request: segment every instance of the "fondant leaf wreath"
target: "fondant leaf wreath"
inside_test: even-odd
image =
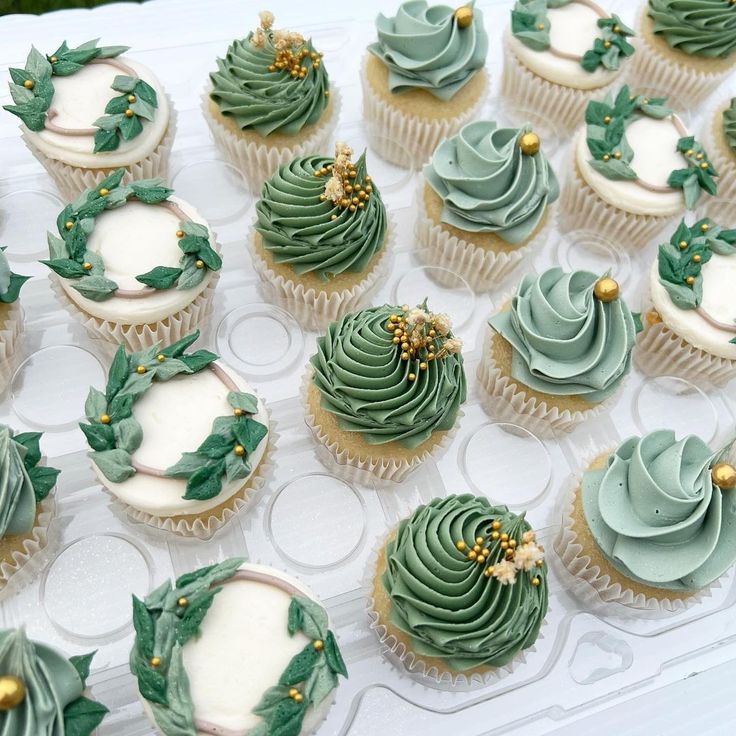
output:
[[[106,277],[103,258],[87,249],[88,238],[94,230],[95,218],[106,210],[122,207],[131,199],[150,205],[158,205],[168,200],[173,191],[163,186],[160,179],[141,180],[127,184],[121,183],[126,170],[119,168],[96,186],[81,193],[75,202],[67,206],[57,218],[58,236],[48,233],[48,243],[51,258],[42,262],[63,278],[75,280],[73,287],[85,297],[95,301],[103,301],[115,296],[119,285]],[[208,270],[217,271],[223,266],[221,258],[209,243],[209,232],[205,226],[188,220],[179,222],[180,237],[178,243],[182,253],[178,268],[158,267],[135,278],[152,289],[167,289],[176,285],[177,289],[194,288],[202,282]]]
[[[693,136],[679,138],[677,145],[677,150],[682,153],[687,163],[685,168],[672,171],[667,181],[669,187],[682,189],[687,209],[691,209],[696,205],[702,189],[711,195],[716,195],[717,187],[714,177],[719,175],[708,159],[707,154],[701,144],[697,142]]]
[[[623,23],[617,15],[613,14],[607,18],[599,18],[596,23],[602,31],[601,37],[595,39],[592,49],[588,50],[583,56],[580,63],[584,70],[591,73],[595,71],[599,65],[610,71],[619,70],[621,57],[627,57],[632,56],[636,48],[625,39],[635,35],[634,31]]]

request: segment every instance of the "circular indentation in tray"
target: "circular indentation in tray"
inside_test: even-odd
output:
[[[173,175],[171,185],[177,196],[194,205],[203,217],[211,224],[224,224],[234,220],[243,215],[249,209],[251,197],[245,180],[237,168],[225,162],[213,159],[193,162],[184,165]]]
[[[488,422],[477,429],[466,439],[460,451],[460,461],[461,469],[469,485],[479,494],[510,506],[527,506],[541,496],[548,488],[552,473],[552,462],[546,446],[531,431],[513,424]]]
[[[434,313],[445,313],[450,316],[455,332],[465,325],[472,317],[475,304],[475,295],[465,280],[453,271],[438,266],[420,266],[403,273],[395,284],[392,291],[392,299],[397,305],[408,304],[413,307],[428,297],[428,306]]]
[[[288,560],[306,567],[323,568],[343,562],[357,549],[363,540],[366,526],[364,502],[354,489],[343,481],[328,474],[314,473],[298,477],[284,484],[277,492],[269,509],[267,523],[276,549]]]
[[[55,221],[64,204],[56,194],[42,190],[18,190],[0,196],[0,243],[6,246],[9,259],[21,262],[32,261],[48,256],[46,247],[48,230],[53,229]]]
[[[71,636],[87,639],[107,638],[131,627],[131,593],[141,597],[147,593],[152,583],[151,565],[147,553],[132,540],[120,535],[98,534],[78,539],[62,550],[47,569],[43,577],[40,591],[41,601],[49,618],[58,629]],[[124,585],[121,582],[120,570],[124,570]]]
[[[640,430],[645,433],[664,427],[675,431],[679,438],[692,433],[699,436],[706,442],[711,441],[716,434],[718,426],[718,417],[717,412],[710,398],[699,388],[685,379],[669,376],[662,376],[645,380],[633,397],[633,408],[635,420]]]
[[[15,372],[11,382],[12,405],[15,412],[26,423],[43,430],[65,430],[75,427],[77,422],[83,415],[83,408],[90,386],[103,386],[105,379],[105,371],[97,358],[85,349],[68,345],[45,347],[25,359]]]
[[[622,286],[626,284],[631,275],[631,264],[629,256],[621,247],[617,247],[614,242],[591,231],[579,230],[562,235],[558,241],[556,259],[566,270],[586,270],[601,275],[609,271],[611,275]]]
[[[302,355],[304,344],[304,336],[301,328],[291,315],[276,306],[265,304],[250,304],[235,309],[227,314],[219,324],[216,337],[218,351],[225,361],[237,368],[246,376],[263,379],[276,378],[289,370]],[[255,341],[256,336],[268,338]]]

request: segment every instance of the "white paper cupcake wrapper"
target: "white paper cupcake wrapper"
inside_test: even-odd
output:
[[[33,155],[44,167],[54,181],[64,200],[70,202],[76,199],[80,193],[86,189],[95,187],[111,173],[119,168],[125,168],[126,172],[123,178],[124,183],[144,179],[157,178],[168,179],[169,156],[172,148],[177,126],[177,114],[171,99],[167,96],[170,113],[169,123],[163,138],[147,157],[122,167],[117,167],[94,169],[76,167],[48,157],[32,144],[26,133],[22,133],[22,138]]]
[[[403,480],[429,458],[438,459],[448,448],[455,436],[464,413],[460,408],[453,428],[445,432],[441,440],[431,447],[410,460],[381,457],[381,445],[376,445],[376,454],[356,455],[348,450],[340,448],[337,442],[331,440],[310,410],[308,402],[308,392],[312,376],[312,368],[309,364],[303,378],[300,393],[305,412],[305,421],[316,442],[318,458],[334,475],[350,482],[372,485],[377,481],[388,481],[397,483]]]
[[[486,325],[481,358],[477,371],[478,384],[481,391],[480,398],[483,408],[494,417],[507,422],[523,426],[537,435],[547,438],[554,437],[561,433],[571,431],[575,426],[608,410],[616,400],[618,392],[607,399],[583,411],[563,409],[548,405],[525,392],[524,387],[515,382],[513,378],[502,373],[493,358],[491,347],[492,329]]]
[[[428,120],[408,115],[386,103],[376,95],[366,77],[367,54],[363,60],[361,77],[362,83],[363,117],[367,124],[371,146],[382,158],[403,168],[411,168],[415,162],[428,159],[440,142],[446,138],[457,133],[464,124],[478,117],[486,99],[486,90],[481,94],[475,104],[455,117],[443,119]]]
[[[693,106],[705,100],[733,71],[733,66],[722,71],[705,71],[674,63],[672,58],[661,54],[650,42],[641,29],[647,17],[646,10],[648,6],[645,2],[640,13],[636,39],[637,49],[630,61],[629,74],[634,86],[638,85],[659,90],[664,94],[680,99],[684,104]],[[678,54],[678,58],[685,58],[683,54]]]
[[[714,127],[714,115],[720,116],[723,108],[723,100],[720,100],[718,106],[708,111],[705,117],[705,122],[700,136],[700,140],[713,166],[719,175],[717,179],[717,201],[721,199],[736,200],[736,152],[727,156],[722,150],[725,144],[721,142],[716,143]],[[718,219],[718,211],[709,212],[709,206],[714,200],[709,197],[703,197],[703,209],[716,220]],[[730,225],[728,222],[723,225]]]
[[[10,379],[14,365],[14,357],[17,343],[22,327],[23,315],[20,303],[18,300],[8,305],[7,313],[4,319],[0,321],[0,394],[4,391]]]
[[[700,602],[711,595],[712,589],[721,587],[719,580],[686,599],[666,598],[667,590],[662,590],[662,598],[656,598],[623,586],[615,582],[596,565],[577,540],[573,519],[575,499],[580,488],[582,472],[590,466],[600,456],[614,452],[615,448],[605,448],[597,447],[584,459],[579,473],[571,479],[561,495],[562,503],[562,522],[560,531],[552,545],[562,565],[572,577],[568,582],[575,595],[594,607],[612,603],[616,603],[656,615],[660,615],[680,612]]]
[[[472,243],[473,233],[468,233],[468,240],[458,238],[433,221],[427,214],[424,200],[424,177],[420,175],[416,195],[416,208],[415,233],[417,254],[424,263],[449,270],[463,278],[475,291],[486,291],[501,282],[523,261],[528,261],[530,253],[544,244],[548,239],[552,224],[551,212],[547,211],[547,221],[528,242],[509,252],[497,252],[477,246]]]
[[[609,204],[600,197],[581,177],[574,162],[574,153],[568,160],[568,174],[561,193],[558,218],[561,229],[566,232],[577,230],[589,230],[616,240],[619,247],[631,250],[638,250],[642,248],[669,224],[675,220],[676,216],[652,216],[632,214]]]
[[[33,574],[39,570],[45,558],[42,553],[49,545],[49,527],[55,513],[54,489],[41,503],[41,508],[37,520],[37,524],[23,541],[22,549],[14,551],[11,561],[3,561],[0,565],[0,596],[4,597],[17,590],[32,579]]]
[[[386,276],[393,256],[396,227],[390,216],[384,244],[369,271],[364,273],[361,280],[351,287],[331,292],[318,290],[276,273],[263,259],[255,247],[255,229],[250,239],[250,254],[254,268],[262,283],[262,289],[269,301],[276,304],[292,315],[306,330],[323,331],[332,322],[337,320],[346,314],[362,307],[366,298]]]
[[[243,175],[251,192],[259,193],[262,185],[280,166],[286,164],[299,157],[321,153],[328,153],[329,144],[338,122],[341,102],[339,91],[332,85],[330,89],[332,108],[330,116],[321,120],[309,137],[291,146],[277,147],[268,145],[268,138],[264,137],[262,143],[243,139],[227,128],[211,115],[209,107],[209,86],[205,91],[202,98],[202,111],[216,145],[227,162],[238,168]]]

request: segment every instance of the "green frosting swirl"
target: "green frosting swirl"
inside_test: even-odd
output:
[[[388,67],[388,86],[391,93],[399,93],[418,88],[423,89],[443,101],[449,101],[472,77],[484,65],[488,49],[488,39],[483,23],[483,15],[472,0],[464,5],[472,10],[472,20],[469,26],[461,28],[454,18],[455,8],[444,5],[429,6],[425,0],[410,0],[401,4],[395,17],[389,18],[380,13],[376,20],[378,40],[367,49]]]
[[[400,347],[393,343],[393,335],[386,327],[390,316],[402,312],[401,307],[385,305],[349,314],[329,326],[326,334],[317,339],[317,352],[311,359],[314,383],[321,395],[321,406],[336,416],[339,427],[347,432],[358,432],[367,443],[378,445],[395,441],[410,449],[416,448],[431,437],[432,432],[450,430],[454,425],[460,406],[466,399],[466,384],[462,354],[455,353],[430,361],[426,370],[419,370],[414,360],[402,360]],[[413,371],[417,377],[414,382],[407,379]]]
[[[15,302],[18,298],[20,289],[23,285],[30,277],[16,274],[12,272],[6,256],[4,247],[0,249],[0,303],[6,304]]]
[[[309,56],[302,62],[307,71],[303,79],[292,77],[287,69],[269,70],[278,52],[275,46],[275,31],[266,31],[263,45],[257,46],[252,43],[255,34],[250,33],[245,40],[235,40],[229,47],[224,59],[217,59],[217,71],[210,75],[212,86],[211,98],[218,106],[223,115],[232,118],[241,129],[253,129],[262,136],[273,134],[296,135],[305,127],[318,121],[327,106],[328,101],[329,79],[323,63],[314,68]],[[315,51],[310,39],[301,47],[292,47],[293,52],[303,47],[311,53]]]
[[[701,439],[692,434],[678,441],[671,430],[657,430],[647,435],[628,439],[609,457],[606,469],[586,471],[582,483],[582,496],[585,518],[595,541],[611,564],[628,577],[655,587],[679,591],[696,591],[712,583],[736,562],[736,505],[711,480],[710,470],[720,453],[714,454]]]
[[[373,190],[365,203],[365,207],[352,212],[335,204],[329,197],[324,200],[326,177],[315,176],[315,172],[333,163],[332,159],[316,155],[296,159],[278,170],[262,187],[261,198],[256,205],[257,220],[256,229],[262,236],[263,247],[270,252],[277,263],[288,263],[297,274],[313,273],[323,281],[345,272],[362,272],[384,245],[387,226],[386,210],[375,184],[371,182]],[[356,163],[356,181],[363,182],[367,173],[364,153]]]
[[[31,642],[22,629],[9,630],[0,630],[0,673],[19,678],[25,687],[25,696],[17,706],[0,714],[0,736],[89,736],[99,724],[107,712],[105,707],[82,696],[91,660],[93,655],[73,657],[69,660],[43,644]]]
[[[385,547],[387,569],[380,580],[391,602],[389,622],[410,636],[413,649],[418,655],[443,658],[451,669],[460,671],[479,666],[502,667],[522,650],[531,646],[536,640],[548,607],[548,593],[545,564],[525,569],[519,564],[526,533],[530,533],[530,526],[523,517],[510,512],[505,506],[493,507],[486,498],[466,494],[431,500],[399,524],[396,535]],[[499,531],[517,542],[515,580],[504,584],[494,576],[486,576],[485,569],[489,564],[497,568],[505,556],[500,539],[490,540],[493,520],[501,522]],[[469,550],[478,537],[483,537],[490,553],[487,563],[480,564],[458,549],[457,542],[463,542]]]
[[[477,121],[465,125],[456,135],[444,140],[438,147],[423,171],[426,181],[443,201],[441,217],[443,222],[469,232],[494,232],[507,243],[518,244],[529,238],[538,226],[547,207],[559,197],[559,183],[544,153],[523,154],[518,142],[521,136],[530,131],[530,127],[517,128],[498,128],[494,121]]]
[[[731,99],[730,105],[723,111],[723,129],[725,138],[728,145],[734,154],[736,154],[736,97]]]
[[[513,298],[510,310],[498,313],[489,320],[489,325],[513,346],[512,377],[534,390],[557,396],[576,395],[590,402],[600,402],[613,394],[630,370],[631,354],[637,329],[632,313],[621,297],[605,303],[594,296],[594,287],[599,277],[587,271],[564,272],[560,267],[554,267],[537,276],[530,273],[524,276]]]
[[[8,427],[0,425],[0,539],[6,536],[27,533],[33,529],[36,512],[36,499],[32,483],[23,461],[27,450],[20,444],[14,441],[11,432]]]
[[[653,20],[654,33],[662,35],[670,47],[680,50],[686,54],[710,58],[727,57],[736,50],[736,16],[733,5],[726,0],[649,0],[648,14]]]

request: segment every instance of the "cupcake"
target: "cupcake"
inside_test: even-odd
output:
[[[527,126],[520,128],[499,128],[493,121],[477,121],[465,125],[459,133],[441,143],[424,169],[417,196],[418,212],[415,229],[419,255],[425,262],[451,270],[462,277],[475,289],[485,290],[498,283],[523,260],[528,258],[533,247],[547,240],[551,218],[548,207],[559,197],[559,185],[554,172],[540,148],[540,138]]]
[[[547,568],[541,547],[524,515],[518,516],[503,506],[493,506],[487,498],[464,494],[437,498],[418,508],[396,528],[380,551],[372,587],[371,616],[380,639],[409,669],[440,680],[448,678],[456,685],[460,675],[467,681],[479,678],[484,681],[499,668],[508,668],[537,640],[548,606]]]
[[[586,108],[585,124],[577,134],[572,147],[572,170],[564,187],[561,199],[561,223],[566,230],[587,229],[619,239],[622,247],[639,249],[685,210],[695,207],[703,191],[713,196],[717,190],[715,178],[718,174],[702,145],[688,133],[679,117],[665,105],[667,99],[630,95],[628,86],[623,86],[615,97],[610,93],[603,102],[591,101]]]
[[[194,207],[173,196],[173,192],[156,179],[123,183],[124,169],[118,169],[95,188],[85,191],[57,217],[58,236],[48,233],[50,259],[41,261],[57,275],[52,278],[52,285],[61,302],[94,336],[138,350],[160,341],[174,342],[202,324],[211,311],[214,290],[222,263],[214,234]]]
[[[91,663],[95,653],[67,658],[47,645],[29,640],[22,629],[0,629],[0,730],[8,736],[52,734],[56,736],[91,736],[109,711],[105,706],[84,696]]]
[[[299,157],[282,166],[263,186],[260,199],[256,205],[257,218],[251,248],[253,262],[268,295],[293,315],[306,327],[323,330],[330,322],[359,307],[387,270],[389,229],[386,211],[379,191],[367,172],[365,152],[353,164],[352,149],[344,143],[337,143],[334,159],[319,155]]]
[[[84,408],[88,424],[79,424],[92,451],[88,454],[100,483],[135,520],[181,534],[206,538],[225,523],[264,484],[270,442],[268,413],[262,401],[254,395],[250,386],[236,373],[216,360],[218,356],[206,350],[186,352],[199,336],[198,331],[164,348],[158,344],[128,355],[121,345],[110,368],[105,391],[91,388]]]
[[[642,9],[639,24],[640,48],[632,63],[631,74],[638,83],[664,90],[679,97],[688,105],[697,105],[720,86],[736,67],[736,16],[729,0],[700,0],[691,3],[686,0],[649,0]]]
[[[325,611],[306,587],[281,571],[233,558],[183,575],[173,583],[168,580],[142,601],[133,597],[133,619],[136,635],[129,661],[145,711],[162,736],[180,736],[184,734],[252,734],[294,736],[311,733],[321,724],[334,698],[339,676],[348,677],[345,665]]]
[[[35,432],[14,433],[9,427],[0,424],[0,477],[2,481],[0,489],[0,590],[41,550],[47,546],[48,540],[47,534],[54,507],[50,494],[55,485],[59,470],[41,464],[42,458],[39,443],[42,434]]]
[[[688,227],[683,219],[668,243],[660,245],[657,258],[651,267],[649,282],[651,307],[644,315],[645,326],[637,347],[637,364],[649,374],[675,374],[694,381],[704,380],[717,384],[725,383],[736,375],[736,306],[733,301],[733,288],[736,281],[736,229],[727,230],[705,218]]]
[[[628,39],[635,34],[614,14],[610,15],[592,0],[576,0],[560,2],[549,0],[517,0],[511,12],[511,23],[504,35],[504,63],[500,90],[504,97],[553,120],[558,126],[569,130],[578,125],[588,102],[602,97],[609,86],[620,77],[628,57],[633,55],[635,48]]]
[[[32,47],[24,69],[10,68],[10,91],[14,104],[5,106],[6,110],[20,118],[23,139],[32,153],[46,169],[64,197],[71,200],[84,190],[98,185],[116,169],[123,168],[126,181],[167,176],[169,155],[175,131],[175,112],[159,81],[147,67],[122,55],[129,49],[123,46],[99,47],[95,39],[72,49],[65,42],[52,54],[47,56]]]
[[[564,564],[571,573],[589,584],[601,600],[654,610],[676,610],[696,600],[736,561],[736,506],[728,498],[736,486],[736,468],[723,460],[725,452],[713,452],[698,436],[690,435],[678,440],[673,431],[660,429],[640,437],[631,437],[612,453],[604,452],[585,469],[579,487],[570,495],[562,530],[555,546]]]
[[[0,391],[4,390],[10,377],[10,370],[12,358],[15,352],[16,342],[21,330],[23,317],[21,308],[18,300],[21,288],[30,277],[13,273],[4,252],[5,248],[0,248]]]
[[[398,481],[448,444],[466,396],[466,384],[460,340],[453,335],[449,316],[430,312],[426,302],[417,307],[385,305],[349,314],[329,326],[326,334],[317,338],[317,353],[312,356],[303,389],[307,422],[320,446],[328,451],[322,455],[335,470],[350,477]]]
[[[707,122],[703,137],[709,150],[714,168],[718,171],[720,176],[718,190],[719,197],[732,201],[736,199],[736,96],[727,103],[719,106]]]
[[[486,393],[482,400],[491,413],[509,421],[521,424],[542,435],[571,430],[579,423],[600,413],[628,375],[638,322],[620,295],[618,283],[607,275],[600,277],[588,271],[566,272],[556,266],[539,275],[528,274],[523,277],[510,303],[490,318],[478,374],[480,387]]]
[[[424,0],[410,0],[399,5],[396,16],[391,19],[380,13],[376,20],[377,41],[370,45],[364,60],[361,78],[363,93],[363,113],[373,148],[385,159],[404,167],[411,167],[416,160],[425,161],[443,139],[456,133],[464,124],[478,115],[483,104],[488,86],[488,76],[484,68],[488,49],[488,39],[483,23],[483,14],[473,0],[456,9],[446,5],[429,6]]]
[[[217,59],[217,70],[210,75],[210,86],[204,99],[203,112],[216,144],[227,161],[239,168],[254,191],[282,165],[288,165],[293,159],[324,151],[337,123],[339,112],[339,97],[330,85],[322,54],[315,50],[311,40],[305,40],[299,33],[273,29],[274,15],[264,10],[260,15],[260,26],[244,39],[231,42],[224,59]]]

